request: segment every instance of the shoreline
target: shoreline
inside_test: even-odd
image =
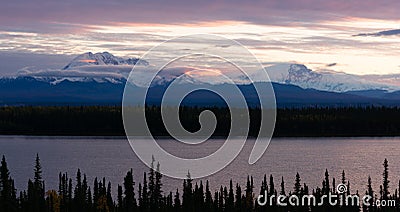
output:
[[[127,139],[127,136],[101,135],[56,135],[22,134],[0,134],[0,138],[5,138],[9,137],[12,138],[19,137],[36,138],[40,138],[47,139],[45,138],[75,139],[86,139],[84,138],[91,139]],[[370,136],[361,135],[357,136],[275,136],[270,139],[297,139],[306,138],[304,139],[310,138],[317,139],[340,138],[346,139],[357,138],[400,138],[400,135],[396,135],[392,136],[390,135],[376,136]],[[165,140],[174,139],[170,136],[154,136],[153,138],[161,140]],[[213,136],[209,138],[217,140],[221,139],[225,139],[228,137],[220,136]],[[248,136],[247,140],[253,140],[256,138],[252,136]],[[138,136],[134,138],[142,139],[146,139],[148,138]],[[237,137],[232,137],[235,138]]]

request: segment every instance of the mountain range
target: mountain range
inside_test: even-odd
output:
[[[70,70],[78,67],[94,65],[134,65],[138,64],[145,65],[145,66],[149,65],[147,61],[141,60],[137,58],[130,58],[126,59],[119,57],[117,57],[113,55],[108,52],[98,53],[93,54],[92,52],[89,52],[82,54],[73,59],[72,61],[63,68],[63,70]]]
[[[120,104],[127,77],[135,64],[139,70],[143,70],[143,75],[137,75],[139,83],[141,77],[145,77],[146,71],[152,68],[150,62],[135,58],[127,58],[117,57],[107,52],[93,54],[89,52],[78,56],[60,70],[22,70],[17,76],[0,78],[0,105],[55,105]],[[394,85],[375,82],[359,76],[342,73],[312,71],[302,64],[278,64],[265,68],[271,80],[279,107],[304,106],[333,106],[396,105],[400,105],[400,88]],[[159,104],[164,91],[177,76],[185,75],[179,78],[179,86],[192,88],[202,83],[214,88],[230,91],[233,86],[238,86],[250,104],[256,106],[258,99],[253,86],[246,84],[233,85],[226,82],[211,81],[202,81],[185,74],[184,69],[175,68],[163,71],[152,83],[147,100],[149,104]],[[223,99],[211,92],[202,90],[191,93],[182,103],[186,105],[224,105]],[[131,85],[139,90],[146,89],[139,84]],[[260,81],[254,83],[269,83]]]

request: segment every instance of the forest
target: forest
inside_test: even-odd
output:
[[[338,182],[335,178],[330,178],[327,169],[322,180],[322,187],[310,188],[302,181],[298,172],[294,182],[286,183],[282,177],[277,181],[272,175],[264,177],[259,185],[259,194],[264,194],[265,204],[260,204],[255,189],[258,183],[251,176],[247,176],[247,180],[243,185],[230,181],[229,185],[221,185],[219,189],[212,191],[209,187],[209,182],[198,181],[192,180],[189,172],[187,177],[182,183],[182,188],[178,188],[173,192],[163,192],[163,176],[160,172],[160,163],[155,163],[154,159],[148,172],[143,172],[143,181],[134,183],[134,170],[128,170],[122,184],[113,188],[110,182],[107,182],[105,178],[95,178],[93,183],[89,183],[85,174],[78,169],[75,177],[71,177],[66,173],[59,173],[59,184],[58,188],[45,189],[45,181],[42,177],[42,169],[39,156],[36,157],[33,169],[33,179],[29,179],[27,183],[27,190],[17,191],[14,186],[14,181],[10,172],[4,155],[3,155],[0,168],[0,211],[8,212],[19,211],[50,212],[85,211],[102,212],[113,211],[117,212],[124,211],[213,211],[217,212],[232,211],[277,211],[281,212],[292,211],[306,212],[304,211],[400,211],[400,181],[393,194],[390,189],[392,185],[389,179],[389,163],[385,158],[383,165],[382,179],[378,192],[373,189],[371,178],[368,176],[368,182],[365,186],[365,193],[352,192],[344,170]],[[337,204],[333,205],[326,201],[320,201],[329,194],[337,195],[335,199],[350,199],[355,196],[359,197],[365,194],[371,197],[365,203]],[[320,205],[312,202],[289,204],[290,198],[286,199],[279,203],[271,197],[281,195],[302,198],[310,195],[314,195],[316,203],[324,203]],[[339,190],[337,185],[346,185],[345,190]],[[117,189],[116,198],[112,193],[112,189]]]
[[[309,137],[346,136],[400,136],[400,107],[370,107],[317,107],[295,108],[283,108],[277,109],[277,119],[274,133],[274,137]],[[105,136],[125,136],[122,118],[122,111],[121,106],[20,106],[8,107],[0,107],[0,134],[5,135],[52,135]],[[198,119],[200,113],[205,110],[209,110],[214,113],[218,121],[214,136],[227,136],[230,128],[230,114],[228,108],[220,107],[180,107],[180,121],[187,131],[196,132],[200,127]],[[160,107],[150,106],[145,108],[147,122],[151,131],[154,136],[169,136],[161,120]],[[260,123],[260,109],[252,108],[248,110],[250,115],[250,129],[249,136],[257,136]]]

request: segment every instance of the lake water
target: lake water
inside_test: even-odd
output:
[[[260,187],[263,174],[273,174],[275,181],[275,186],[279,188],[281,176],[285,177],[286,191],[292,190],[296,173],[299,172],[302,180],[312,188],[322,185],[325,169],[339,182],[342,170],[346,170],[346,175],[351,184],[351,191],[360,190],[360,194],[365,192],[368,176],[371,176],[375,192],[378,191],[382,180],[383,164],[384,158],[388,158],[392,193],[397,188],[400,177],[400,138],[281,138],[273,139],[263,157],[254,165],[247,164],[248,157],[254,142],[250,140],[239,155],[231,164],[221,171],[204,179],[210,180],[210,185],[213,190],[217,189],[221,185],[229,186],[229,180],[233,179],[234,183],[239,182],[243,187],[248,174],[254,177],[256,189]],[[125,138],[61,137],[35,137],[13,136],[0,136],[0,155],[5,155],[10,169],[11,174],[15,181],[17,189],[26,189],[28,179],[33,177],[33,170],[35,155],[39,153],[43,170],[43,176],[46,182],[46,189],[58,189],[58,172],[67,172],[74,179],[78,167],[86,174],[91,186],[95,177],[105,177],[107,181],[112,181],[114,192],[117,184],[121,184],[128,169],[133,168],[136,181],[142,181],[143,172],[149,170],[135,155],[128,142]],[[206,148],[198,148],[190,150],[178,147],[176,142],[162,138],[158,143],[167,150],[183,156],[203,156],[216,149],[223,144],[224,140],[215,139],[207,142]],[[163,191],[174,191],[182,186],[182,180],[179,180],[163,177]]]

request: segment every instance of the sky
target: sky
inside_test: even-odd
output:
[[[353,1],[343,0],[330,1],[322,0],[303,0],[289,1],[281,0],[259,1],[212,1],[208,0],[198,1],[170,0],[172,1],[104,0],[91,1],[87,0],[60,1],[56,0],[37,0],[25,1],[15,0],[3,2],[0,8],[0,75],[12,75],[27,67],[34,67],[38,69],[62,67],[75,56],[87,52],[102,52],[107,51],[115,55],[125,57],[140,57],[152,47],[174,37],[196,33],[208,33],[220,35],[236,40],[246,47],[264,64],[285,63],[301,63],[316,71],[333,71],[359,75],[372,74],[379,75],[400,73],[400,0],[357,0]]]

